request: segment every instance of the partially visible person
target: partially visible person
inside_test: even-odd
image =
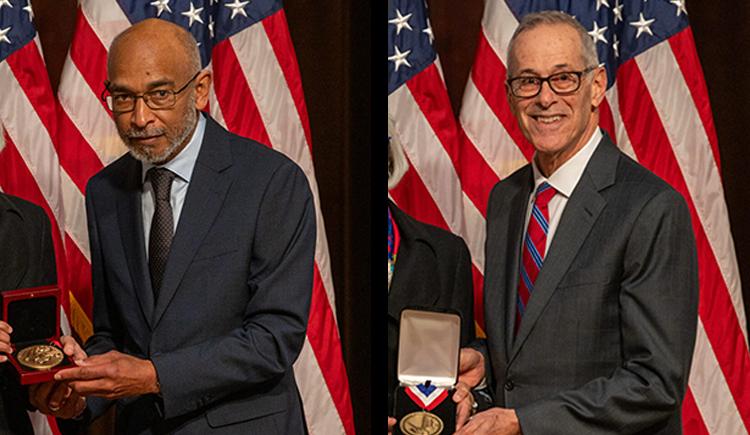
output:
[[[470,253],[463,239],[447,231],[418,221],[401,210],[393,202],[388,201],[388,392],[388,409],[391,414],[394,408],[394,392],[398,385],[397,372],[397,355],[400,313],[403,308],[413,306],[454,309],[461,314],[461,346],[465,346],[474,340],[475,334],[473,311],[473,294]],[[407,168],[406,158],[396,135],[392,134],[388,147],[388,178],[389,188],[395,187]],[[473,400],[472,394],[464,394],[458,406],[459,421],[464,421],[471,411]],[[395,418],[389,417],[388,425],[390,433],[396,422]],[[456,389],[468,391],[468,387],[460,383]]]
[[[0,283],[0,291],[4,291],[48,285],[53,285],[57,283],[54,251],[52,242],[50,222],[45,213],[39,206],[11,195],[0,193]],[[27,411],[33,409],[28,398],[28,390],[20,385],[13,367],[9,363],[0,365],[0,434],[34,434]],[[57,411],[65,415],[73,415],[76,409],[83,409],[83,399],[64,385],[51,382],[31,388],[44,388]],[[7,354],[12,353],[13,327],[0,319],[0,364],[8,361]]]

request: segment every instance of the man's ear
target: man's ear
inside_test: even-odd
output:
[[[208,99],[209,91],[211,85],[212,79],[211,72],[207,70],[203,70],[196,79],[196,84],[195,88],[196,92],[195,107],[198,110],[203,110],[208,103]]]
[[[592,108],[597,108],[602,102],[605,95],[606,88],[607,84],[607,75],[606,70],[603,66],[599,66],[596,70],[593,71],[592,88],[592,103]]]

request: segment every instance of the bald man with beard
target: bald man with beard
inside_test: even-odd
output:
[[[202,69],[196,42],[185,29],[165,21],[150,18],[131,27],[115,38],[109,52],[105,97],[118,131],[130,152],[90,179],[86,197],[94,295],[93,336],[85,343],[86,358],[75,368],[60,371],[55,378],[87,398],[87,412],[79,418],[92,419],[115,404],[117,433],[135,434],[162,433],[200,434],[223,433],[306,434],[301,403],[292,367],[304,343],[311,295],[316,228],[313,200],[304,174],[290,159],[258,143],[231,134],[201,112],[207,103],[212,73]]]

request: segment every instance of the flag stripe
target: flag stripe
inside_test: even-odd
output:
[[[294,51],[291,36],[288,29],[285,13],[282,9],[265,19],[262,23],[271,46],[277,59],[292,98],[304,131],[304,136],[308,145],[308,151],[312,152],[312,141],[309,124],[308,117],[296,55]]]
[[[216,96],[226,127],[231,131],[239,135],[250,138],[267,145],[271,145],[271,141],[262,122],[258,122],[261,118],[252,92],[246,81],[238,78],[245,77],[237,59],[236,52],[228,40],[224,40],[215,46],[212,53],[212,62],[214,71],[221,71],[221,74],[231,77],[237,77],[237,80],[222,80],[214,79],[214,88]]]
[[[710,143],[714,163],[720,171],[720,155],[718,147],[718,140],[711,111],[707,88],[703,76],[703,71],[698,58],[697,52],[692,34],[692,29],[689,27],[675,35],[668,40],[677,61],[682,72],[682,76],[693,98],[694,107],[700,115],[701,122]]]
[[[736,402],[741,403],[750,403],[750,389],[744,387],[745,382],[741,374],[750,369],[747,351],[743,353],[735,352],[736,349],[747,349],[741,329],[727,290],[699,219],[665,132],[662,127],[658,113],[651,100],[641,96],[649,96],[648,90],[635,61],[631,60],[620,66],[617,79],[617,85],[620,92],[620,108],[626,128],[633,142],[635,151],[639,161],[669,183],[684,196],[688,204],[693,222],[699,261],[700,302],[699,313]],[[750,410],[740,410],[746,425],[750,419]]]
[[[746,432],[742,419],[734,402],[732,396],[704,327],[703,321],[699,319],[697,329],[693,363],[689,379],[689,387],[688,394],[695,402],[700,414],[691,413],[689,408],[683,408],[683,424],[687,434],[687,429],[692,426],[705,426],[710,433],[723,434],[734,434]]]
[[[331,348],[332,344],[337,344],[340,340],[334,315],[330,307],[326,302],[328,301],[317,264],[314,268],[314,277],[313,294],[309,319],[307,336],[327,386],[328,391],[332,397],[346,431],[349,435],[355,433],[351,409],[348,409],[350,399],[348,385],[338,381],[338,373],[345,373],[345,368],[340,353],[337,355],[330,351],[323,351]],[[330,340],[336,340],[331,344]]]
[[[533,147],[523,135],[517,122],[511,111],[507,101],[506,89],[504,84],[507,76],[507,72],[505,66],[497,55],[492,49],[486,37],[481,32],[478,44],[476,59],[471,74],[471,80],[488,103],[493,112],[503,125],[513,141],[520,149],[528,162],[533,155],[534,151]]]
[[[709,435],[709,432],[701,418],[699,409],[697,405],[690,389],[688,389],[683,402],[683,433],[694,435]]]
[[[397,186],[389,190],[389,194],[394,202],[406,213],[418,220],[447,230],[449,227],[440,210],[412,165],[410,166]]]
[[[69,53],[70,58],[74,62],[88,86],[95,95],[99,96],[104,89],[104,83],[106,79],[106,67],[107,51],[97,36],[80,10],[80,5],[76,22],[75,33],[75,37],[72,41]],[[97,98],[100,105],[106,110],[106,104],[99,98]]]

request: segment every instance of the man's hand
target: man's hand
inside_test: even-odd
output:
[[[453,401],[457,403],[456,414],[456,430],[459,430],[468,420],[472,413],[472,409],[474,406],[474,398],[469,387],[463,382],[459,381],[456,385],[455,391],[452,397]]]
[[[474,402],[471,389],[477,386],[485,376],[484,358],[482,354],[475,349],[467,348],[460,349],[459,372],[459,376],[455,391],[452,398],[457,404],[456,426],[457,430],[463,426],[470,416]]]
[[[397,421],[395,418],[389,416],[388,419],[388,434],[391,435],[392,435]]]
[[[7,361],[8,357],[7,358],[6,354],[11,354],[12,352],[11,340],[10,335],[13,330],[11,326],[7,323],[3,321],[0,321],[0,351],[3,355],[0,355],[0,363]]]
[[[79,394],[85,396],[92,395],[112,399],[159,392],[156,371],[151,361],[142,359],[115,351],[111,351],[104,354],[89,357],[79,362],[79,367],[62,370],[55,374],[55,380],[68,382],[71,388]]]
[[[459,374],[458,381],[464,384],[470,388],[473,388],[477,386],[485,376],[485,369],[484,356],[477,350],[470,348],[463,348],[460,350],[459,369]],[[461,399],[457,400],[454,397],[454,401],[458,402]]]
[[[454,434],[457,435],[479,435],[483,434],[494,435],[521,435],[520,426],[515,411],[511,409],[499,408],[492,408],[488,410],[477,414],[471,418],[472,419]]]
[[[66,356],[71,359],[77,364],[87,358],[87,354],[76,341],[72,336],[63,336],[60,341],[63,347],[63,351]]]
[[[64,383],[51,381],[43,383],[31,385],[29,388],[29,403],[43,413],[65,419],[75,418],[81,414],[86,408],[86,400]]]

